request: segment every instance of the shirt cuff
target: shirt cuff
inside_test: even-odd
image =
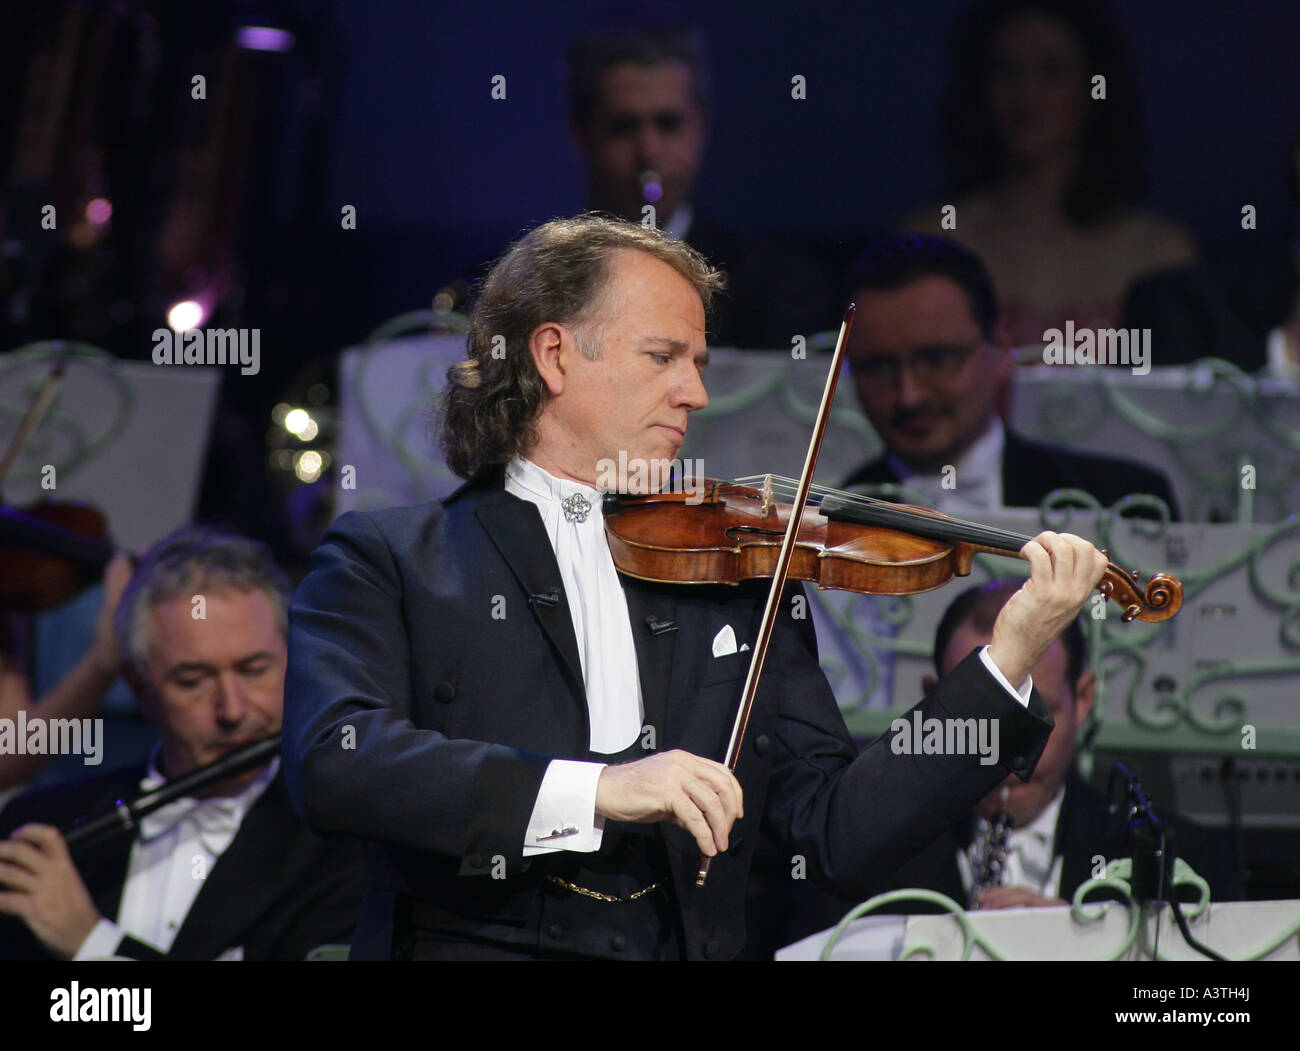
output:
[[[523,857],[559,851],[594,852],[600,848],[603,835],[604,818],[595,813],[598,780],[605,764],[565,760],[552,760],[547,767],[525,834]]]
[[[980,657],[984,665],[997,681],[1011,694],[1016,697],[1023,706],[1027,707],[1033,686],[1032,677],[1028,675],[1019,689],[1013,688],[1009,682],[988,655],[989,646],[985,645],[979,652]]]
[[[124,932],[114,923],[102,917],[84,941],[72,959],[78,961],[101,959],[117,955],[116,951],[124,937]]]

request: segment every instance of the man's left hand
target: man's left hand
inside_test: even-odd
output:
[[[1041,907],[1064,906],[1068,904],[1065,900],[1046,896],[1021,886],[1000,886],[986,889],[978,895],[979,910],[1002,909],[1020,907]]]
[[[28,824],[16,830],[8,840],[0,842],[0,886],[7,887],[7,891],[0,890],[0,911],[17,916],[53,955],[61,959],[72,959],[102,917],[98,911],[72,860],[62,835],[56,827],[42,824]]]

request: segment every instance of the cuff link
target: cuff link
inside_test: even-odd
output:
[[[578,827],[570,825],[566,825],[560,828],[552,830],[548,835],[535,837],[539,843],[542,841],[576,834],[580,831]]]

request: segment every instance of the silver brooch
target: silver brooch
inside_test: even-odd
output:
[[[572,523],[580,523],[585,522],[592,507],[591,503],[580,493],[575,493],[563,500],[561,504],[566,520]]]

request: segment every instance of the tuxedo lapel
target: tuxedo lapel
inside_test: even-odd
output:
[[[233,946],[227,943],[254,927],[258,919],[279,895],[280,885],[267,885],[267,857],[282,858],[277,870],[283,881],[293,876],[293,858],[284,856],[292,844],[286,841],[288,800],[282,773],[278,773],[245,815],[233,840],[208,873],[173,943],[169,955],[183,959],[211,960]]]
[[[124,832],[115,832],[98,841],[72,850],[73,861],[99,912],[110,921],[117,922],[135,836]],[[122,801],[131,801],[139,795],[139,784],[147,772],[147,766],[140,763],[106,779],[87,802],[87,809],[78,815],[79,820],[95,816]]]
[[[557,561],[536,506],[526,501],[509,498],[486,503],[476,510],[477,517],[498,551],[530,598],[530,605],[542,629],[559,654],[579,697],[585,698],[584,678],[571,614]],[[538,596],[557,596],[555,604],[536,600]],[[582,706],[584,720],[588,718],[585,702]]]
[[[1035,465],[1029,463],[1028,450],[1015,433],[1008,429],[1005,433],[1001,468],[1003,505],[1007,507],[1031,507],[1039,504],[1043,481]]]
[[[676,623],[676,596],[668,591],[654,588],[629,576],[622,579],[637,657],[644,713],[644,725],[655,729],[655,748],[664,734],[676,641],[679,634]]]

